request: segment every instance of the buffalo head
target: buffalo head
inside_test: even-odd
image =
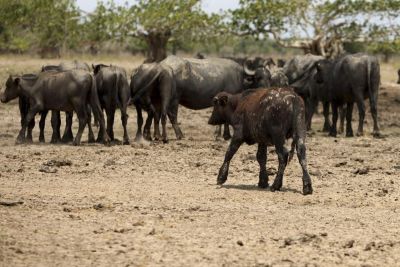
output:
[[[229,104],[229,98],[231,97],[230,93],[222,92],[218,94],[213,98],[213,110],[210,118],[208,122],[208,124],[213,125],[220,125],[226,123],[229,119],[230,116],[234,111],[230,105]]]
[[[1,101],[2,103],[6,103],[18,97],[19,95],[20,87],[19,89],[20,83],[20,78],[18,77],[14,77],[10,75],[6,82],[6,87],[4,92],[1,96]]]

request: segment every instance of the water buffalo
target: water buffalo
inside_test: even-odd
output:
[[[364,99],[368,98],[370,103],[370,107],[374,124],[373,127],[373,137],[379,137],[380,133],[378,124],[377,107],[378,93],[380,82],[380,67],[377,57],[360,53],[359,54],[349,55],[333,60],[326,60],[320,61],[317,65],[317,70],[316,81],[322,84],[329,91],[332,108],[332,125],[330,133],[331,136],[336,136],[337,132],[336,127],[338,116],[338,108],[346,103],[346,136],[353,136],[353,132],[351,123],[353,106],[356,102],[359,112],[359,122],[357,134],[359,136],[363,135],[363,125],[365,114],[365,108]]]
[[[97,65],[92,65],[94,73],[96,77],[97,88],[102,109],[105,109],[107,117],[107,132],[112,141],[114,138],[113,128],[115,112],[117,106],[121,111],[121,119],[124,131],[123,144],[130,144],[127,128],[127,121],[128,119],[127,108],[130,101],[130,90],[125,69],[115,66],[109,66],[102,64]],[[100,135],[99,137],[100,141],[102,138]]]
[[[260,167],[258,186],[262,188],[268,187],[268,176],[266,168],[267,156],[267,146],[271,144],[275,146],[279,161],[279,169],[271,189],[273,191],[281,189],[284,171],[286,166],[292,157],[295,149],[303,172],[303,195],[312,194],[312,188],[311,179],[307,170],[305,139],[306,137],[304,101],[290,88],[270,88],[268,89],[262,89],[245,91],[241,94],[234,95],[224,92],[219,93],[214,99],[214,106],[213,111],[208,123],[212,125],[224,123],[228,123],[233,126],[234,132],[233,136],[218,175],[217,182],[219,185],[225,183],[227,179],[230,162],[234,155],[242,144],[246,143],[250,145],[257,143],[258,149],[256,157]],[[287,151],[284,145],[287,138],[293,138],[292,147],[290,152]]]
[[[16,98],[20,95],[28,96],[31,104],[23,125],[22,131],[24,135],[27,127],[30,122],[34,117],[36,113],[44,110],[73,111],[77,113],[79,121],[79,129],[74,141],[74,145],[79,145],[82,133],[87,122],[87,103],[89,102],[93,110],[96,117],[98,117],[100,124],[100,131],[105,132],[104,122],[104,118],[101,112],[100,104],[98,98],[95,79],[91,74],[85,71],[77,70],[65,72],[44,72],[35,77],[29,79],[22,77],[9,77],[6,83],[6,87],[5,91],[1,97],[1,101],[4,103]],[[110,141],[107,133],[104,133],[104,142]]]
[[[167,141],[165,126],[167,114],[169,117],[178,139],[182,137],[182,133],[177,122],[178,108],[179,104],[194,110],[203,109],[211,106],[213,97],[218,93],[222,91],[226,91],[232,93],[237,93],[242,91],[245,77],[243,67],[231,60],[219,58],[195,59],[182,58],[174,56],[170,56],[158,64],[144,64],[138,68],[132,76],[131,81],[132,99],[135,104],[143,95],[147,95],[147,99],[153,102],[158,102],[162,121],[163,131],[162,140]],[[224,138],[226,139],[230,137],[228,125],[224,131]],[[141,135],[139,126],[137,136]]]
[[[329,110],[329,91],[316,82],[315,77],[317,72],[316,65],[319,61],[324,60],[324,57],[307,54],[305,55],[296,56],[284,64],[283,71],[288,79],[289,85],[295,89],[296,93],[302,97],[305,103],[306,109],[306,119],[307,129],[311,129],[312,118],[319,101],[321,101],[323,105],[323,110],[324,120],[323,131],[327,133],[330,129]]]

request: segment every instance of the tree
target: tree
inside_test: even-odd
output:
[[[18,0],[12,1],[0,0],[0,15],[2,18],[0,36],[2,40],[3,50],[10,51],[22,52],[26,49],[33,46],[38,48],[42,55],[50,51],[58,56],[62,48],[66,49],[71,47],[75,42],[78,35],[79,23],[78,25],[79,15],[74,0]]]
[[[210,37],[217,27],[219,21],[219,17],[215,15],[209,16],[201,9],[200,0],[139,0],[137,4],[131,7],[131,19],[127,22],[133,24],[133,30],[129,35],[145,40],[149,48],[148,61],[154,61],[158,62],[164,59],[167,55],[167,45],[170,41],[177,43],[183,40],[198,40],[205,37]],[[126,30],[126,27],[121,28]]]
[[[326,0],[322,1],[312,0],[284,1],[286,0],[241,0],[239,9],[232,11],[232,28],[235,33],[241,35],[251,35],[262,38],[270,36],[280,45],[284,47],[297,48],[303,49],[304,53],[310,53],[331,58],[343,53],[343,43],[362,39],[366,41],[370,40],[369,31],[373,25],[377,28],[386,27],[385,23],[375,22],[372,18],[377,19],[382,16],[385,16],[388,12],[399,11],[400,5],[400,1],[394,0],[373,0],[369,1],[359,0]]]

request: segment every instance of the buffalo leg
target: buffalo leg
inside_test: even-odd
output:
[[[135,106],[137,114],[137,130],[135,138],[135,142],[137,142],[141,140],[143,136],[142,134],[143,118],[142,110],[139,104],[135,104]]]
[[[338,111],[338,107],[337,103],[333,102],[332,105],[332,126],[329,135],[333,137],[336,137],[337,133],[337,129]]]
[[[228,122],[227,124],[226,122],[224,125],[224,131],[223,136],[224,140],[229,140],[231,137],[229,126]]]
[[[113,139],[114,141],[114,135],[113,128],[115,116],[115,107],[110,107],[106,109],[107,121],[107,133],[112,141]]]
[[[73,112],[65,112],[66,119],[65,120],[65,127],[63,136],[61,140],[64,143],[72,142],[74,138],[73,135],[72,130]]]
[[[41,114],[41,118],[39,122],[39,127],[40,131],[39,138],[39,142],[44,143],[45,141],[44,131],[46,118],[48,113],[47,109],[46,111],[42,111]]]
[[[378,119],[377,110],[376,101],[372,101],[370,96],[370,108],[373,120],[373,136],[375,137],[379,137],[381,136],[378,124]]]
[[[342,105],[338,107],[340,122],[338,133],[340,134],[344,132],[344,124],[347,112],[346,110],[347,110],[346,106],[344,105]]]
[[[288,162],[288,160],[289,154],[287,150],[284,146],[284,142],[281,140],[277,142],[275,146],[278,157],[279,165],[277,174],[275,178],[274,182],[271,187],[271,191],[279,191],[281,188],[283,183],[283,179],[284,171]]]
[[[153,111],[154,117],[154,139],[158,141],[162,139],[159,127],[160,117],[160,113],[159,111],[155,111],[154,113]]]
[[[300,137],[296,142],[297,154],[298,159],[302,169],[303,175],[302,174],[303,190],[303,195],[313,194],[311,193],[313,192],[311,178],[309,174],[307,169],[306,150],[304,139],[305,138]]]
[[[217,125],[215,129],[214,136],[215,134],[215,139],[218,140],[221,136],[221,125]]]
[[[87,112],[85,107],[79,107],[76,111],[78,118],[79,122],[79,126],[78,131],[73,142],[73,145],[78,146],[79,146],[81,142],[81,138],[85,127],[87,123]]]
[[[24,133],[26,132],[27,126],[28,128],[31,124],[31,121],[34,120],[35,115],[41,110],[41,106],[37,105],[35,106],[30,108],[26,115],[24,123],[23,123],[21,131]],[[29,140],[28,137],[27,140]],[[31,138],[30,140],[32,140]]]
[[[227,179],[228,175],[229,168],[230,162],[234,155],[238,150],[243,142],[242,139],[241,135],[239,135],[236,131],[235,133],[226,152],[223,164],[220,168],[219,173],[217,179],[217,184],[221,185],[225,183]]]
[[[53,133],[52,132],[51,143],[53,144],[58,143],[61,139],[60,132],[61,120],[60,115],[60,111],[52,111],[51,116],[51,122]]]
[[[354,103],[347,103],[346,112],[346,137],[352,137],[354,136],[352,126],[352,116]],[[343,112],[344,114],[344,111]]]
[[[87,105],[87,118],[88,134],[88,143],[95,143],[95,138],[91,123],[92,119],[92,113],[90,105]]]
[[[177,121],[179,103],[173,103],[175,104],[171,105],[170,110],[168,113],[168,116],[170,120],[175,133],[177,139],[179,140],[183,138],[184,136],[178,124],[178,119]]]
[[[363,126],[365,115],[365,105],[363,100],[361,99],[357,101],[357,105],[359,114],[359,122],[358,127],[357,136],[363,136]]]
[[[329,132],[331,127],[329,119],[329,102],[325,101],[323,103],[323,109],[324,121],[323,132]]]
[[[266,145],[262,144],[259,144],[258,146],[257,155],[256,153],[257,160],[259,164],[260,169],[259,176],[259,181],[258,186],[261,188],[267,188],[268,186],[268,176],[266,168],[267,156],[267,149]]]
[[[128,114],[127,113],[127,105],[128,104],[124,103],[121,108],[121,121],[123,128],[124,132],[123,139],[123,144],[125,145],[129,145],[130,143],[129,137],[127,129]]]

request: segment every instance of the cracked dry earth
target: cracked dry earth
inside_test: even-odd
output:
[[[129,146],[109,146],[86,144],[80,146],[39,144],[37,126],[34,132],[35,143],[27,145],[14,145],[19,125],[17,104],[0,105],[1,124],[0,145],[0,266],[290,266],[400,266],[400,88],[393,84],[385,84],[380,93],[380,114],[382,131],[385,137],[381,139],[373,139],[370,134],[372,129],[370,113],[367,114],[366,136],[351,138],[340,137],[332,138],[317,130],[323,127],[321,115],[316,116],[313,129],[307,140],[309,169],[314,183],[314,195],[304,197],[301,193],[301,170],[296,159],[290,163],[285,174],[283,191],[277,192],[257,189],[258,167],[255,156],[256,147],[243,145],[232,161],[229,178],[224,186],[216,186],[216,176],[228,144],[224,141],[215,141],[213,135],[214,129],[206,124],[210,110],[197,112],[181,108],[180,113],[181,126],[186,136],[185,140],[176,141],[169,125],[170,143],[134,143]],[[277,158],[271,147],[267,157],[271,182],[277,169]],[[136,130],[134,109],[130,109],[129,129],[132,140]],[[122,138],[122,130],[118,113],[116,119],[116,136]],[[49,119],[46,136],[48,142],[51,134]],[[359,117],[355,112],[354,129]]]

